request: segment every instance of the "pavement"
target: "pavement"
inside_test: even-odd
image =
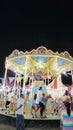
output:
[[[60,121],[58,120],[24,120],[25,126],[25,130],[61,130],[60,127]],[[16,125],[15,127],[16,119],[15,118],[5,117],[7,116],[1,115],[0,116],[0,130],[16,130]]]

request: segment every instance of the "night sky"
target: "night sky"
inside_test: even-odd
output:
[[[35,49],[40,46],[44,46],[51,50],[60,52],[64,51],[68,51],[73,57],[72,43],[73,45],[73,13],[72,6],[73,4],[66,1],[66,3],[59,1],[59,3],[58,4],[55,0],[53,1],[48,2],[46,1],[39,1],[39,2],[35,0],[34,1],[30,0],[25,1],[25,0],[20,2],[19,0],[17,1],[15,0],[11,2],[10,0],[9,2],[4,0],[3,3],[0,4],[1,8],[0,6],[0,77],[4,75],[4,65],[5,57],[10,55],[9,54],[14,50],[17,49],[22,51],[26,51],[26,50],[30,51],[33,49]]]

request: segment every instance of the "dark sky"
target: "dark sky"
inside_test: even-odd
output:
[[[72,43],[73,45],[73,13],[72,6],[73,4],[66,1],[66,3],[59,1],[59,3],[58,3],[54,0],[49,2],[45,1],[39,1],[39,2],[35,0],[34,1],[30,0],[25,1],[17,1],[15,0],[11,2],[11,1],[4,0],[0,5],[1,6],[0,9],[0,76],[3,76],[4,74],[4,65],[5,57],[9,55],[15,49],[26,51],[26,50],[30,51],[33,49],[35,49],[41,45],[53,50],[54,52],[56,51],[60,52],[64,51],[68,51],[73,57]]]

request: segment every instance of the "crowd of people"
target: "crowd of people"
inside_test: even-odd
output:
[[[73,130],[73,93],[68,92],[68,90],[66,90],[61,100],[60,105],[60,118],[61,122],[60,126],[62,130]],[[46,97],[44,93],[42,93],[42,87],[40,87],[37,93],[37,96],[36,96],[33,108],[35,111],[35,115],[37,111],[40,107],[40,117],[43,117],[43,112],[45,112],[46,108],[46,103],[48,99],[47,96]],[[59,110],[57,109],[58,107],[58,102],[56,102],[53,108],[55,114],[55,112]]]
[[[51,114],[55,113],[53,114],[55,114],[59,112],[60,111],[61,122],[60,127],[61,125],[62,130],[73,130],[73,94],[71,90],[71,94],[68,90],[66,90],[63,96],[60,100],[58,99],[59,100],[55,99],[55,100],[52,107],[53,111]],[[7,94],[7,99],[5,101],[5,108],[8,109],[10,104],[14,103],[15,99],[14,101],[13,97],[16,96],[16,107],[14,111],[14,112],[16,116],[16,130],[21,130],[22,127],[23,130],[25,129],[24,122],[24,105],[25,95],[22,90],[22,88],[18,87],[19,88],[15,87],[13,91],[12,90],[11,88],[8,92],[8,89],[5,89],[5,93]],[[37,111],[40,110],[40,118],[46,118],[46,105],[48,100],[50,101],[51,98],[52,100],[52,95],[48,95],[48,94],[43,92],[42,90],[42,86],[41,88],[40,86],[37,92],[38,93],[34,93],[34,101],[32,105],[32,109],[34,112],[33,114],[32,112],[32,117],[37,117]],[[29,94],[26,96],[29,97]],[[28,97],[27,100],[29,99]]]

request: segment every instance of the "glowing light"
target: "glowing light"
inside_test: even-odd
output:
[[[65,72],[63,72],[63,75],[67,76],[69,75]]]
[[[38,66],[40,69],[44,69],[44,67],[40,61],[38,64]]]

